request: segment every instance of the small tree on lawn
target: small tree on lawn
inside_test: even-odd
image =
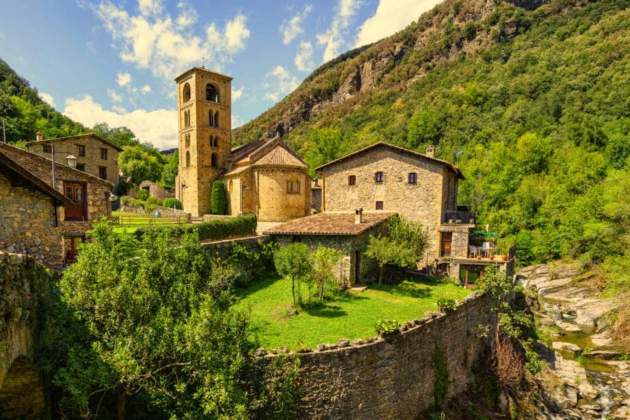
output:
[[[334,279],[333,269],[341,257],[341,252],[335,249],[327,247],[320,246],[311,254],[312,266],[312,278],[317,287],[318,297],[320,301],[323,301],[325,285],[333,281]]]
[[[312,268],[310,257],[310,250],[305,244],[299,243],[293,243],[289,245],[281,247],[274,253],[274,264],[278,273],[282,276],[291,280],[292,286],[293,307],[296,308],[301,301],[300,290],[300,283],[310,272]]]
[[[219,181],[214,181],[212,185],[211,196],[211,214],[223,215],[227,214],[227,199],[226,195],[225,186],[223,182]]]
[[[379,268],[378,284],[382,284],[385,265],[394,265],[403,268],[413,268],[416,264],[423,252],[426,246],[426,239],[420,224],[405,221],[397,217],[393,217],[388,224],[388,231],[386,235],[372,236],[369,241],[365,255],[376,260]]]

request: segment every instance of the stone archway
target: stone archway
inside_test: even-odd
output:
[[[0,386],[0,418],[4,419],[25,418],[40,418],[43,414],[45,410],[45,399],[41,379],[30,358],[24,356],[20,356],[13,361],[4,378]]]

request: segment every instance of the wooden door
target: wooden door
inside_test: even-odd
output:
[[[450,257],[451,255],[452,239],[452,232],[443,232],[441,233],[441,237],[440,256],[443,257]]]
[[[76,182],[64,182],[64,194],[69,202],[65,207],[65,220],[76,221],[87,220],[87,206],[86,189],[85,184]]]

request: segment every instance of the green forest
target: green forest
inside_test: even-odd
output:
[[[474,208],[481,226],[488,224],[501,236],[503,248],[515,243],[520,265],[566,257],[579,258],[586,263],[603,263],[621,273],[627,273],[628,256],[630,217],[630,12],[627,1],[615,0],[584,2],[553,0],[532,11],[499,1],[492,12],[480,20],[467,18],[481,2],[447,1],[399,34],[323,66],[277,106],[235,132],[235,142],[265,134],[265,130],[287,119],[289,111],[311,101],[325,102],[355,68],[370,60],[378,60],[390,51],[404,51],[396,62],[389,61],[378,85],[361,92],[345,102],[324,107],[323,111],[296,125],[285,138],[313,167],[377,141],[386,141],[423,152],[428,144],[436,144],[439,157],[456,163],[467,177],[460,187],[460,203]],[[416,48],[421,40],[426,47]]]

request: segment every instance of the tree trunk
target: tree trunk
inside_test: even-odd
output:
[[[124,420],[125,418],[126,404],[126,394],[124,390],[125,389],[120,389],[117,398],[117,419],[120,420]]]
[[[295,280],[293,276],[291,276],[292,284],[292,293],[293,303],[294,309],[297,309],[297,303],[295,291]]]
[[[379,270],[378,283],[380,287],[382,284],[383,277],[384,271],[384,265],[380,265],[379,268]]]

